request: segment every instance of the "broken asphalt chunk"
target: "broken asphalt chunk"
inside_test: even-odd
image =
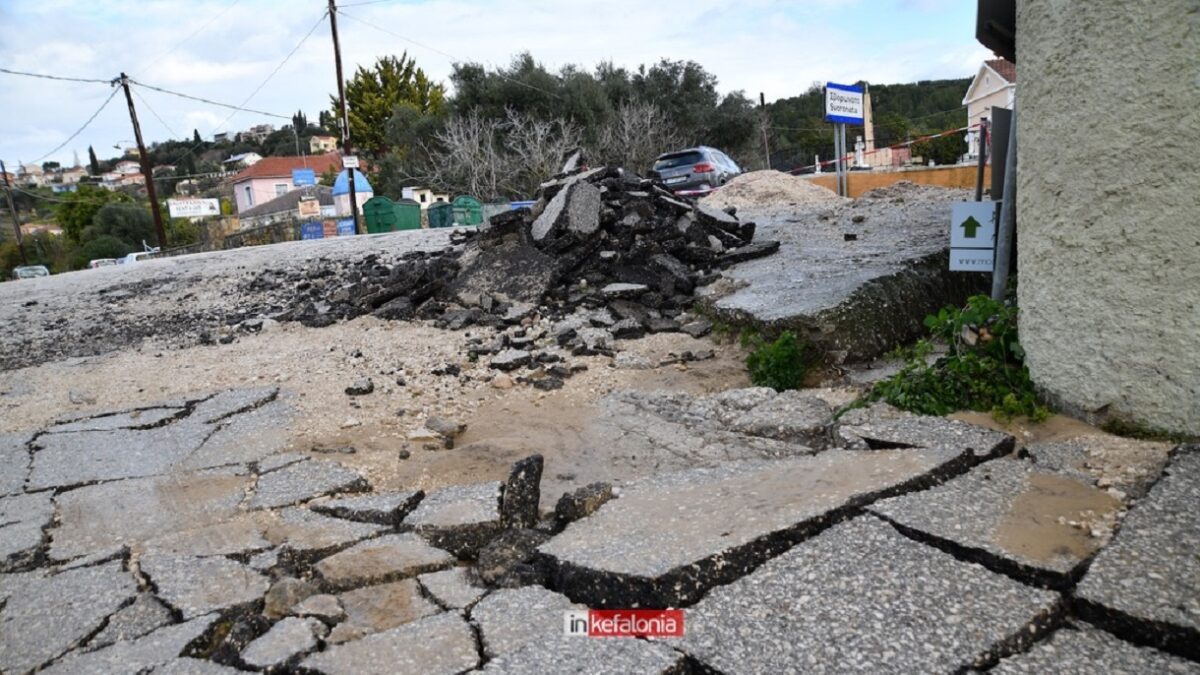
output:
[[[1057,593],[1032,588],[903,537],[887,524],[869,515],[834,527],[767,562],[747,576],[715,589],[688,611],[686,636],[672,641],[677,648],[724,674],[813,671],[952,672],[990,665],[999,657],[1028,646],[1057,621],[1063,608]]]
[[[1012,452],[1016,440],[1008,434],[948,418],[929,416],[910,416],[893,419],[888,419],[853,425],[841,425],[837,430],[837,434],[847,447],[855,449],[916,448],[949,448],[970,449],[977,456],[983,458],[997,457]]]
[[[300,666],[328,675],[451,675],[475,668],[479,663],[474,634],[464,619],[456,613],[448,612],[410,623],[348,643],[335,645],[302,661]]]
[[[544,463],[543,456],[535,454],[518,461],[513,466],[503,492],[501,503],[501,519],[507,526],[529,528],[537,524],[539,516],[540,484]]]
[[[229,559],[221,557],[198,558],[184,555],[164,554],[150,554],[139,559],[139,568],[157,590],[157,595],[169,605],[179,611],[184,620],[190,619],[215,611],[222,611],[259,600],[269,588],[269,580],[251,568]]]
[[[310,503],[308,507],[319,513],[339,518],[360,522],[392,526],[398,526],[406,515],[412,511],[425,495],[421,490],[386,493],[374,493],[355,496],[339,497]]]
[[[407,518],[404,523],[435,546],[449,551],[460,557],[471,558],[499,532],[502,526],[500,508],[501,483],[496,481],[480,484],[448,487],[430,492]]]
[[[474,585],[469,578],[465,567],[455,567],[448,569],[421,575],[416,579],[420,584],[436,602],[444,607],[452,609],[462,609],[472,605],[487,592],[486,588]]]
[[[871,501],[958,474],[972,464],[969,453],[941,449],[878,451],[872,454],[832,450],[816,455],[769,461],[750,460],[654,476],[633,482],[591,516],[573,523],[539,550],[550,570],[549,586],[591,607],[678,607],[693,603],[714,585],[725,584]]]
[[[1130,641],[1159,648],[1200,662],[1200,530],[1195,509],[1200,502],[1200,445],[1185,445],[1176,449],[1164,475],[1144,499],[1132,508],[1114,539],[1094,560],[1075,592],[1077,610],[1083,618]]]
[[[334,590],[340,590],[393,581],[448,567],[454,563],[454,558],[445,551],[431,546],[419,536],[411,533],[387,535],[362,542],[322,560],[314,568],[325,586]]]
[[[1064,627],[1056,631],[1046,640],[1036,644],[1026,652],[1017,654],[1001,660],[990,672],[999,675],[1032,675],[1044,673],[1077,673],[1081,675],[1092,673],[1200,673],[1200,664],[1186,661],[1149,647],[1141,647],[1121,640],[1103,631],[1082,624],[1078,627]]]
[[[131,641],[123,641],[95,651],[71,653],[42,672],[54,675],[91,675],[95,673],[142,672],[154,668],[154,672],[161,672],[155,667],[173,662],[188,645],[208,632],[218,619],[218,614],[210,614],[178,624],[166,626]],[[210,670],[198,670],[193,672],[206,673]]]
[[[345,492],[360,492],[369,488],[365,479],[357,472],[334,462],[312,460],[293,464],[260,476],[250,503],[250,508],[274,508],[291,505],[322,495]]]
[[[1082,513],[1092,511],[1093,518],[1114,524],[1122,503],[1099,489],[1071,478],[1039,470],[1029,462],[1017,459],[1002,459],[982,464],[966,474],[934,488],[876,502],[867,509],[895,524],[902,532],[964,558],[974,560],[995,571],[1009,574],[1026,582],[1059,589],[1071,587],[1082,572],[1082,567],[1100,548],[1106,539],[1092,535],[1092,526],[1081,527],[1070,523],[1083,519]]]

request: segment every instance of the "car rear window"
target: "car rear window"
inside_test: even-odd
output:
[[[693,151],[668,155],[660,158],[655,162],[653,169],[657,171],[685,166],[703,162],[703,157],[701,153]]]

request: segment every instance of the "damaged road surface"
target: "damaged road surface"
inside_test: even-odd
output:
[[[1081,434],[1018,447],[1014,436],[963,421],[914,415],[881,404],[847,409],[861,392],[850,387],[773,391],[748,385],[738,348],[705,337],[716,328],[707,308],[762,324],[803,328],[831,354],[864,357],[908,331],[905,317],[958,292],[953,279],[931,272],[940,254],[930,226],[948,195],[901,186],[850,203],[788,183],[794,206],[754,210],[735,183],[699,203],[682,201],[625,171],[601,167],[558,176],[543,185],[534,206],[502,214],[480,231],[425,231],[222,252],[1,286],[0,315],[18,327],[0,342],[0,534],[0,673],[460,673],[1109,672],[1200,673],[1200,529],[1197,525],[1200,448]],[[649,638],[569,636],[600,610],[679,610],[683,631]]]

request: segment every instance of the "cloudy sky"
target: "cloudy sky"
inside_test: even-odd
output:
[[[975,0],[689,0],[685,2],[648,2],[644,0],[339,0],[339,30],[347,72],[380,56],[408,51],[433,78],[445,81],[455,60],[505,65],[515,53],[526,50],[552,69],[571,62],[591,66],[606,59],[631,68],[663,58],[695,60],[719,77],[721,91],[765,92],[768,100],[796,95],[817,81],[911,82],[915,80],[970,76],[989,53],[973,39]],[[111,79],[123,71],[137,81],[202,97],[288,116],[300,108],[314,121],[336,86],[325,0],[0,0],[0,68],[79,78]],[[76,151],[85,164],[90,143],[102,158],[119,154],[113,147],[133,144],[124,97],[118,93],[81,133],[60,150],[43,157],[77,131],[111,94],[108,84],[52,81],[0,74],[0,157],[9,163],[55,160],[70,164]],[[237,131],[262,122],[287,123],[251,113],[231,111],[143,89],[135,99],[146,142],[191,135],[194,128],[207,139],[218,131]]]

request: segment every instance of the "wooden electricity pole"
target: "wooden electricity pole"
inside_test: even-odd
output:
[[[343,157],[352,155],[352,143],[348,116],[342,65],[336,20],[337,5],[335,0],[328,0],[331,30],[334,48],[342,131]],[[361,233],[356,201],[355,168],[347,168],[350,207],[356,235]]]
[[[760,109],[762,129],[763,133],[764,149],[767,170],[771,170],[771,158],[768,141],[769,135],[769,116],[765,107],[765,96],[763,92],[760,92]]]
[[[19,218],[12,196],[12,189],[4,163],[0,159],[0,174],[2,174],[6,190],[7,201],[13,221],[14,232],[23,266],[28,264],[23,244]]]
[[[123,89],[127,102],[139,155],[141,170],[144,178],[160,250],[166,250],[167,246],[166,234],[158,201],[148,154],[144,145],[139,123],[126,74],[122,72],[119,78],[114,83],[119,82]]]

